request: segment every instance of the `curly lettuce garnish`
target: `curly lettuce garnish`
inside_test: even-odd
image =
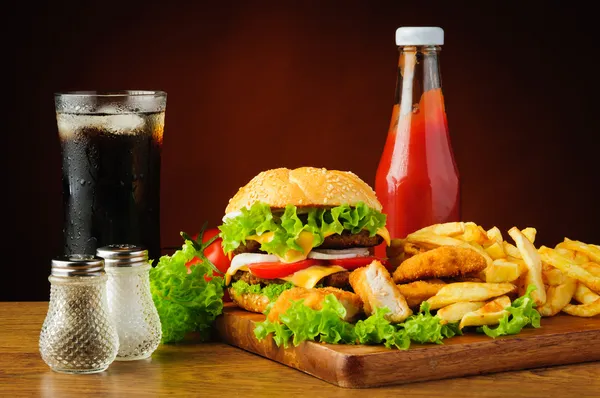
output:
[[[213,276],[213,267],[203,254],[204,248],[213,241],[199,246],[197,242],[187,239],[180,249],[170,256],[166,255],[161,257],[158,264],[150,270],[150,287],[153,299],[161,321],[162,331],[162,343],[171,343],[181,341],[188,332],[199,332],[201,339],[206,340],[209,336],[215,318],[222,312],[223,306],[224,282],[222,278]],[[190,266],[190,274],[185,264],[195,257],[200,257],[202,261]]]
[[[395,347],[399,349],[408,349],[410,345],[410,339],[404,329],[398,329],[383,317],[389,312],[389,308],[378,308],[373,315],[364,320],[359,320],[356,324],[354,329],[357,342],[361,344],[379,344],[383,343],[387,348]]]
[[[328,343],[338,343],[353,344],[355,339],[353,331],[354,325],[343,321],[347,309],[331,294],[325,297],[321,310],[315,310],[303,304],[303,300],[295,301],[287,311],[279,316],[280,322],[271,322],[267,320],[256,324],[254,332],[256,337],[260,340],[272,333],[274,340],[278,346],[283,344],[287,349],[289,339],[293,337],[293,342],[295,346],[306,340],[314,341],[315,340]]]
[[[420,312],[408,318],[402,325],[411,341],[418,343],[430,343],[443,344],[442,341],[444,338],[448,338],[461,333],[456,324],[451,324],[441,325],[439,317],[431,315],[430,310],[430,306],[428,302],[424,301],[420,307]]]
[[[261,340],[271,335],[278,346],[288,347],[290,337],[295,346],[306,340],[338,344],[383,344],[389,348],[394,347],[405,350],[409,348],[412,341],[419,343],[434,343],[441,344],[443,339],[460,333],[456,325],[441,325],[439,317],[430,314],[428,304],[421,305],[421,312],[410,317],[403,324],[393,325],[384,316],[390,311],[386,308],[376,309],[375,313],[369,317],[354,324],[343,321],[346,311],[342,304],[332,295],[328,295],[325,299],[321,310],[315,310],[303,305],[303,300],[295,301],[287,311],[280,315],[278,322],[265,321],[256,323],[254,332],[257,339]]]
[[[505,308],[509,312],[501,318],[497,327],[493,328],[486,325],[476,330],[482,331],[487,335],[494,338],[501,336],[517,334],[525,327],[529,325],[535,328],[540,328],[541,317],[540,313],[535,309],[536,305],[530,294],[537,288],[533,285],[529,285],[524,295],[514,300],[510,306]]]
[[[386,215],[369,207],[361,201],[354,207],[343,205],[328,209],[320,208],[308,208],[305,213],[298,214],[298,208],[289,204],[281,215],[273,214],[268,204],[256,202],[248,209],[243,207],[239,216],[228,218],[219,228],[222,239],[222,246],[225,253],[230,253],[242,244],[246,244],[246,237],[254,235],[261,235],[272,232],[273,238],[261,244],[261,250],[273,254],[283,257],[288,250],[303,251],[298,242],[301,232],[306,231],[313,234],[312,248],[322,244],[325,236],[332,233],[341,234],[344,230],[354,234],[366,229],[370,236],[374,236],[379,228],[384,227],[386,222]]]

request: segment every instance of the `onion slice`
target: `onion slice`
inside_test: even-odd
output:
[[[370,256],[369,250],[366,248],[352,248],[350,249],[345,249],[337,250],[331,249],[313,250],[308,254],[308,258],[325,260],[340,259],[360,257]]]
[[[243,266],[255,263],[266,262],[278,262],[280,261],[278,257],[274,255],[265,254],[257,253],[241,253],[236,255],[232,259],[230,268],[238,269]]]

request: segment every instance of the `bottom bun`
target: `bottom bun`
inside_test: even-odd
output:
[[[228,288],[229,294],[233,302],[237,304],[240,307],[248,311],[252,312],[263,313],[266,309],[270,302],[268,298],[262,294],[252,293],[237,294],[232,288]]]

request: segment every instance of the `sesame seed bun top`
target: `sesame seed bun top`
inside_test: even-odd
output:
[[[249,208],[252,204],[258,201],[269,204],[273,208],[283,208],[289,204],[299,207],[329,206],[337,206],[345,204],[353,206],[362,201],[371,208],[381,212],[382,207],[373,190],[370,186],[353,173],[348,171],[329,170],[322,168],[303,167],[295,169],[279,168],[265,171],[258,174],[237,192],[230,200],[225,212],[227,214],[239,211],[245,207]]]

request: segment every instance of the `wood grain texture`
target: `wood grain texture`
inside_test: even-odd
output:
[[[297,369],[338,386],[349,388],[366,388],[513,370],[595,361],[600,360],[600,317],[584,318],[561,315],[542,319],[542,328],[536,329],[531,328],[525,329],[518,335],[494,339],[474,333],[449,339],[442,345],[412,345],[409,350],[387,349],[383,346],[335,345],[305,342],[296,347],[277,347],[271,338],[259,341],[253,335],[254,322],[264,320],[263,314],[250,313],[235,307],[227,307],[217,325],[222,339],[228,343]]]
[[[131,362],[113,362],[106,372],[90,375],[66,375],[52,372],[41,359],[38,349],[39,332],[47,310],[47,303],[0,303],[0,396],[19,397],[182,397],[197,396],[284,397],[315,396],[315,391],[321,397],[430,397],[434,396],[455,397],[475,396],[486,397],[524,397],[557,396],[597,397],[600,390],[600,362],[517,371],[375,388],[366,391],[340,388],[288,367],[222,343],[163,345],[147,360]]]

